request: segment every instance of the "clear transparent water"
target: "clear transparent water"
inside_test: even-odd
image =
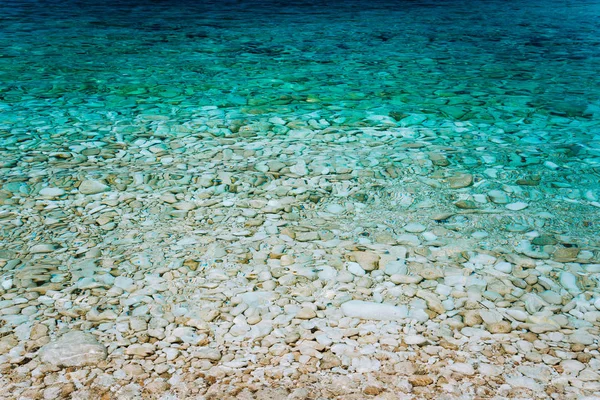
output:
[[[212,105],[243,110],[245,106],[258,105],[268,112],[286,113],[319,110],[326,117],[347,108],[384,113],[389,111],[426,113],[429,117],[473,122],[515,124],[523,130],[538,120],[549,122],[555,116],[591,123],[600,96],[595,67],[599,57],[597,2],[468,2],[353,2],[331,6],[314,1],[286,7],[272,2],[194,4],[187,1],[176,7],[165,1],[105,7],[88,2],[47,2],[3,1],[2,37],[2,92],[9,116],[35,106],[43,116],[46,108],[91,103],[104,112],[113,110],[125,118],[152,106],[193,106]],[[452,112],[441,106],[454,104],[463,109]],[[308,96],[319,98],[319,103],[305,104]]]
[[[76,288],[93,291],[104,309],[123,311],[103,297],[115,276],[130,276],[140,283],[146,274],[162,274],[173,266],[195,265],[189,281],[174,279],[165,298],[176,303],[217,301],[220,291],[262,288],[253,280],[264,261],[252,254],[271,251],[285,228],[311,234],[287,247],[300,266],[293,274],[312,274],[339,253],[332,240],[346,240],[361,246],[407,245],[411,258],[428,257],[440,265],[486,271],[492,267],[467,265],[469,252],[488,251],[504,260],[514,253],[534,258],[542,275],[556,283],[564,270],[576,275],[581,293],[564,292],[564,296],[598,298],[600,195],[600,1],[349,1],[342,4],[306,0],[293,5],[271,2],[125,2],[108,5],[99,2],[11,0],[0,3],[0,265],[5,293]],[[212,292],[200,284],[213,268],[227,271],[230,279]],[[83,180],[101,180],[107,191],[89,196],[80,193]],[[2,316],[6,332],[29,316]],[[568,315],[572,328],[598,326]],[[34,244],[54,244],[49,252],[31,252]],[[383,291],[383,301],[399,304],[400,299]],[[526,291],[536,293],[546,288],[527,282]],[[43,188],[61,188],[59,195],[43,195]],[[473,182],[454,183],[465,173]],[[519,299],[510,299],[510,307],[523,307]],[[406,227],[407,222],[423,224],[423,228]],[[66,316],[68,323],[79,323],[76,316]],[[506,201],[492,201],[499,191]]]
[[[55,166],[50,173],[46,168],[51,152],[72,151],[68,146],[100,140],[99,146],[125,148],[139,138],[169,138],[185,123],[192,130],[207,130],[197,118],[215,119],[209,130],[214,137],[240,136],[222,129],[262,123],[257,135],[282,139],[286,133],[270,130],[268,118],[326,120],[341,135],[328,143],[344,150],[345,136],[355,128],[373,128],[364,139],[378,142],[372,133],[408,127],[419,138],[452,156],[451,169],[471,172],[500,164],[509,168],[504,182],[496,177],[498,185],[528,175],[544,176],[542,188],[559,197],[570,197],[588,204],[598,198],[600,91],[597,74],[600,49],[598,38],[598,2],[428,2],[350,2],[333,6],[313,1],[287,6],[273,2],[184,2],[175,7],[168,2],[108,5],[86,2],[3,1],[0,35],[0,81],[2,184],[31,173],[30,166],[46,179],[78,171],[127,174],[166,167],[152,156],[142,163],[113,160],[79,167],[62,158],[50,159]],[[586,206],[571,217],[578,220],[582,212],[593,216],[596,210]],[[560,166],[556,169],[542,167],[547,160]],[[482,161],[483,154],[493,154],[495,161]],[[396,166],[399,160],[386,160]]]

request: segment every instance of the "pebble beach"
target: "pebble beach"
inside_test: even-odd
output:
[[[600,90],[599,1],[466,2],[300,2],[294,6],[264,2],[100,3],[11,0],[0,4],[0,386],[0,399],[83,399],[322,400],[335,399],[600,399]]]

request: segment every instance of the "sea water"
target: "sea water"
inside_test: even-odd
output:
[[[112,356],[147,369],[119,372],[162,380],[140,360],[157,355],[160,360],[179,361],[180,376],[190,373],[189,359],[200,359],[193,368],[255,371],[262,354],[291,354],[299,337],[310,341],[316,329],[326,333],[291,359],[268,367],[298,382],[288,365],[307,364],[306,374],[320,371],[322,352],[333,367],[352,373],[368,373],[383,368],[364,343],[349,343],[364,353],[358,357],[329,352],[332,342],[341,341],[337,320],[343,303],[349,318],[373,313],[373,320],[395,320],[375,329],[375,336],[402,343],[403,333],[412,335],[409,345],[423,346],[427,339],[413,336],[432,324],[457,329],[475,327],[492,334],[555,334],[541,348],[573,342],[597,359],[597,343],[587,338],[598,334],[600,190],[600,1],[301,1],[290,4],[268,1],[134,1],[120,2],[7,0],[0,3],[0,254],[3,334],[6,338],[1,363],[6,371],[35,356],[38,348],[71,329],[94,335]],[[537,391],[550,382],[515,378],[508,384]],[[262,347],[253,352],[239,343],[262,340]],[[378,303],[400,308],[377,315]],[[591,393],[597,389],[590,382],[580,393]],[[373,303],[360,311],[349,306]],[[462,365],[452,372],[471,371]],[[98,363],[84,357],[83,365]]]

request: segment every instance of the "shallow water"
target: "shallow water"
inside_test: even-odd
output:
[[[138,153],[139,162],[114,160],[115,149],[82,166],[65,156],[52,157],[52,152],[76,152],[88,147],[142,148],[154,138],[167,142],[170,137],[201,132],[215,138],[228,137],[250,142],[262,137],[299,141],[311,151],[312,144],[304,134],[286,136],[289,129],[268,121],[274,117],[317,131],[328,128],[336,133],[325,143],[335,153],[355,150],[346,140],[361,129],[361,141],[387,143],[379,136],[408,137],[451,158],[449,170],[480,172],[502,166],[503,174],[487,174],[488,186],[512,183],[519,178],[542,178],[538,197],[557,198],[583,205],[577,213],[566,217],[577,223],[583,213],[593,219],[598,198],[598,172],[600,152],[600,85],[597,78],[599,54],[597,2],[431,2],[350,2],[333,6],[311,1],[285,7],[275,2],[183,2],[174,7],[170,2],[124,3],[107,6],[91,2],[4,1],[0,47],[1,141],[3,185],[31,174],[46,176],[42,181],[78,172],[125,175],[192,168],[175,154]],[[381,161],[394,166],[402,163],[388,154],[380,154]],[[437,172],[428,164],[425,176]],[[245,134],[237,134],[252,125]]]
[[[576,297],[591,306],[598,297],[600,202],[600,1],[381,1],[332,3],[305,0],[292,6],[274,2],[120,2],[109,5],[86,1],[12,1],[0,3],[0,263],[5,300],[30,292],[68,296],[87,291],[97,296],[117,296],[122,288],[106,294],[117,276],[132,277],[137,283],[154,274],[173,282],[164,298],[192,309],[189,299],[202,302],[207,290],[224,285],[234,293],[261,288],[260,267],[283,268],[291,275],[317,279],[310,270],[332,265],[346,273],[348,244],[389,254],[388,245],[405,245],[414,268],[425,259],[440,265],[484,272],[503,261],[535,267],[538,274],[520,289],[538,294],[552,286],[536,284],[538,275],[556,283],[564,271],[577,277],[576,287],[563,287],[564,304]],[[352,297],[336,292],[333,303],[365,298],[401,304],[403,300],[385,290],[362,288]],[[38,302],[29,314],[3,312],[4,331],[45,314]],[[77,318],[96,303],[66,315],[65,324],[97,329],[110,337],[112,327]],[[597,329],[598,321],[580,320],[570,314],[571,327]],[[289,285],[300,303],[311,299],[293,284]],[[478,252],[494,254],[495,262],[481,262]],[[156,282],[148,284],[161,294],[165,289]],[[450,307],[447,318],[462,318]],[[103,304],[101,310],[125,311]],[[517,300],[499,300],[522,306]]]

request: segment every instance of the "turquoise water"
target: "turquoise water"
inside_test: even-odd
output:
[[[158,315],[156,309],[229,306],[242,291],[274,291],[289,298],[289,304],[318,304],[320,313],[351,299],[380,301],[417,308],[416,321],[463,324],[463,309],[444,303],[448,315],[424,314],[418,302],[393,293],[391,286],[433,291],[438,282],[425,276],[425,284],[368,272],[370,283],[350,274],[351,251],[370,250],[410,261],[406,275],[417,275],[421,264],[483,279],[502,272],[518,280],[518,289],[501,290],[490,282],[484,300],[500,309],[525,309],[523,293],[559,292],[528,324],[559,326],[568,335],[580,328],[598,335],[597,301],[600,266],[600,1],[398,1],[296,2],[292,5],[267,1],[255,2],[118,2],[9,0],[0,3],[0,267],[3,301],[27,298],[33,308],[14,310],[2,302],[3,336],[19,325],[45,320],[55,333],[73,326],[100,334],[117,358],[125,345],[109,317],[82,318],[91,309],[125,318],[138,304],[123,305],[119,297],[145,286],[157,304],[137,312]],[[233,316],[213,319],[222,353],[235,352],[228,341],[246,333],[227,333]],[[63,308],[37,296],[70,298]],[[319,270],[333,273],[311,288]],[[576,298],[578,312],[561,309]],[[133,278],[116,288],[115,277]],[[591,383],[579,393],[598,391]],[[437,293],[444,301],[451,297],[442,289]],[[342,359],[343,367],[361,369]]]
[[[500,166],[508,171],[486,177],[493,187],[533,176],[541,182],[537,197],[559,197],[585,206],[571,216],[577,225],[582,213],[594,219],[597,210],[588,204],[598,201],[600,86],[597,76],[598,54],[598,2],[418,2],[351,2],[333,5],[305,1],[291,7],[272,2],[169,3],[159,2],[104,5],[88,2],[3,1],[0,49],[0,81],[2,185],[19,182],[33,176],[45,185],[60,177],[91,173],[104,178],[109,172],[130,180],[133,173],[151,174],[160,171],[193,171],[195,161],[185,159],[181,146],[174,150],[168,141],[178,137],[201,136],[207,142],[227,137],[246,144],[262,138],[300,141],[310,153],[322,151],[302,134],[287,136],[291,126],[333,133],[323,142],[335,154],[358,151],[350,139],[360,130],[360,141],[382,146],[381,136],[410,138],[452,159],[448,170],[479,172]],[[385,152],[379,155],[378,168],[402,166],[402,161]],[[162,146],[160,157],[135,150],[154,140]],[[250,167],[259,160],[245,159],[248,163],[226,166],[238,170]],[[425,164],[424,176],[441,172]],[[123,158],[129,148],[136,154]],[[85,149],[85,157],[72,155]]]
[[[322,118],[347,113],[357,120],[369,113],[417,113],[439,122],[446,120],[498,125],[509,133],[530,128],[543,129],[554,121],[559,129],[568,123],[590,125],[598,111],[599,86],[595,67],[598,62],[598,4],[594,2],[448,2],[352,2],[330,6],[315,1],[288,7],[269,2],[195,4],[187,1],[175,7],[168,2],[157,2],[103,6],[88,2],[51,2],[3,1],[1,63],[4,118],[19,120],[34,111],[39,119],[54,112],[57,119],[70,108],[96,110],[94,123],[111,123],[103,115],[110,111],[118,113],[120,122],[155,109],[164,112],[176,106],[182,119],[192,112],[191,107],[215,106],[256,119],[251,107],[259,108],[262,113],[299,114],[318,111]],[[587,126],[588,142],[598,133]]]

